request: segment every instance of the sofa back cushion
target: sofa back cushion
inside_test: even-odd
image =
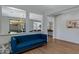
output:
[[[41,34],[33,34],[31,35],[27,35],[17,36],[13,37],[16,39],[18,44],[22,42],[26,42],[27,40],[27,42],[31,40],[33,40],[42,39],[42,38]]]

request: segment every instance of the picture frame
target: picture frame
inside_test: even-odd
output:
[[[67,28],[79,28],[79,20],[70,20],[69,21],[68,20],[66,24]]]

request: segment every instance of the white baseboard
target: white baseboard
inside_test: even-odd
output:
[[[63,39],[65,38],[60,38],[54,37],[54,39],[56,39],[69,42],[76,44],[79,44],[79,42],[74,41],[76,42],[74,42],[69,40]]]

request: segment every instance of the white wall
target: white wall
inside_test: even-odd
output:
[[[9,30],[9,22],[8,17],[2,17],[1,22],[1,34],[8,34]]]
[[[2,9],[0,5],[0,34],[8,34],[9,29],[9,25],[8,18],[7,17],[3,17],[2,14]]]
[[[57,16],[55,20],[56,20],[56,33],[55,31],[56,35],[56,38],[63,40],[72,42],[77,43],[79,43],[79,28],[72,28],[74,29],[68,28],[66,26],[66,21],[69,20],[79,20],[79,12],[78,11],[74,11],[72,14],[72,12],[67,14],[64,14]]]
[[[1,31],[1,22],[2,16],[1,5],[0,7],[0,33]]]
[[[4,44],[4,43],[9,41],[9,39],[10,41],[9,36],[6,35],[8,33],[9,28],[8,24],[9,26],[8,22],[7,18],[8,19],[7,17],[2,17],[1,5],[0,7],[0,44]],[[4,34],[5,34],[5,35],[4,35]]]

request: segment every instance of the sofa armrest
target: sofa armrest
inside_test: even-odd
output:
[[[16,39],[13,37],[11,37],[11,49],[13,52],[16,48],[17,43],[16,45]]]

